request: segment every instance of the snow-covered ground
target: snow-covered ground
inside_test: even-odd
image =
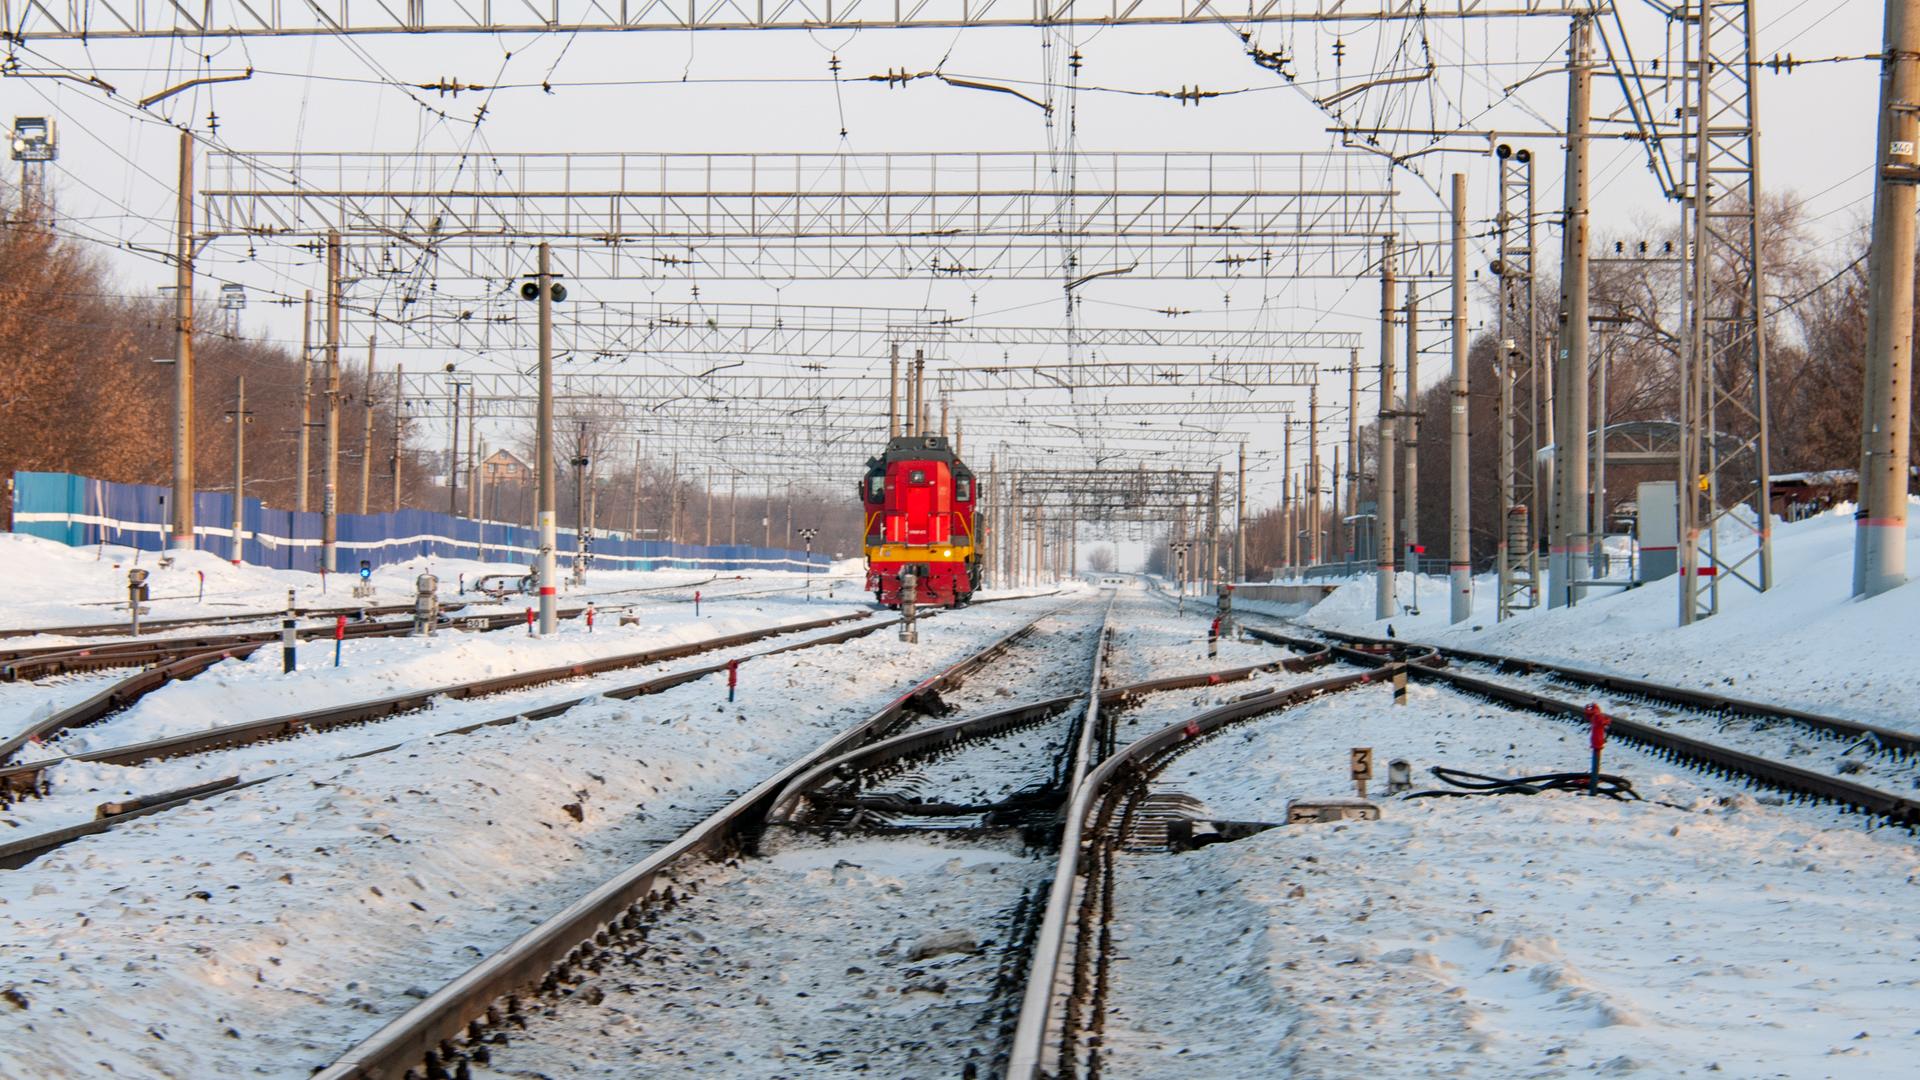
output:
[[[560,666],[591,658],[645,653],[682,642],[698,642],[747,630],[806,622],[860,610],[784,600],[729,616],[695,619],[684,607],[659,614],[660,623],[586,633],[583,627],[563,625],[562,633],[543,640],[512,632],[345,643],[369,646],[362,671],[324,666],[331,653],[289,675],[279,672],[277,649],[271,658],[226,662],[190,682],[170,684],[104,724],[75,731],[45,750],[64,753],[100,746],[126,745],[162,736],[443,686],[455,681]],[[784,638],[725,648],[683,659],[467,699],[434,698],[431,707],[369,724],[309,733],[305,736],[126,766],[68,761],[46,771],[47,794],[0,809],[0,838],[36,833],[91,819],[101,802],[182,789],[231,776],[245,779],[282,772],[297,765],[346,757],[384,746],[651,679],[668,672],[751,655],[790,643]],[[741,668],[749,691],[759,675],[755,664]],[[837,628],[801,634],[800,641],[832,635]]]
[[[707,870],[694,894],[652,931],[643,950],[604,969],[548,1015],[536,1017],[474,1077],[525,1079],[691,1076],[753,1078],[812,1076],[960,1077],[969,1062],[985,1077],[998,1040],[994,974],[1013,932],[1008,916],[1023,894],[1045,888],[1052,862],[1021,851],[1016,843],[947,842],[932,836],[878,838],[829,845],[803,840],[782,844],[767,858]]]
[[[711,678],[630,703],[595,698],[556,720],[502,726],[455,739],[424,739],[354,762],[317,762],[245,791],[138,821],[70,846],[0,879],[0,991],[0,1077],[274,1075],[301,1076],[454,975],[792,758],[860,719],[900,689],[1032,617],[1047,600],[975,608],[939,617],[911,650],[885,634],[760,660],[737,705],[727,705],[722,682]]]
[[[1418,800],[1382,799],[1382,822],[1284,827],[1181,855],[1131,854],[1120,864],[1105,1075],[1178,1078],[1599,1075],[1789,1077],[1910,1077],[1920,1056],[1920,932],[1920,859],[1907,832],[1863,829],[1855,818],[1753,794],[1625,748],[1609,748],[1608,769],[1629,776],[1649,802],[1625,803],[1566,794]],[[1587,755],[1583,731],[1416,683],[1411,706],[1394,709],[1386,686],[1354,690],[1231,729],[1178,759],[1159,784],[1201,798],[1218,818],[1280,821],[1289,798],[1350,795],[1348,748],[1372,746],[1378,773],[1392,757],[1411,759],[1420,780],[1431,763],[1506,776],[1582,769]]]
[[[462,579],[471,586],[486,574],[526,574],[526,564],[421,558],[376,569],[370,578],[375,592],[369,600],[353,598],[353,573],[327,575],[233,564],[208,551],[178,553],[169,568],[160,568],[156,554],[112,545],[76,548],[20,534],[0,533],[0,589],[10,600],[0,614],[0,630],[114,624],[126,621],[127,571],[135,567],[147,570],[150,599],[142,620],[217,618],[283,611],[291,590],[298,606],[315,609],[410,604],[416,595],[416,578],[426,572],[436,576],[441,603],[467,602],[472,611],[518,610],[528,599],[512,595],[504,605],[489,604],[481,594],[459,592]],[[731,593],[806,588],[807,574],[775,571],[721,575],[694,570],[591,570],[583,586],[572,586],[564,564],[560,573],[562,604],[638,602],[661,592],[701,589],[707,598],[722,601]],[[816,599],[862,603],[860,571],[842,566],[811,578]],[[24,647],[72,640],[49,635],[7,638],[8,647]]]
[[[1498,623],[1493,577],[1477,578],[1473,619],[1451,626],[1444,583],[1434,577],[1422,581],[1421,614],[1374,621],[1374,585],[1371,578],[1346,583],[1302,620],[1308,624],[1384,636],[1389,622],[1400,637],[1486,651],[1508,653],[1808,709],[1908,730],[1920,730],[1911,671],[1912,636],[1920,625],[1920,580],[1868,600],[1850,597],[1854,523],[1848,506],[1806,521],[1776,524],[1774,535],[1776,585],[1764,595],[1732,580],[1721,584],[1721,614],[1684,628],[1677,625],[1678,585],[1674,578],[1629,591],[1590,595],[1571,609],[1541,609]],[[1909,520],[1909,573],[1920,579],[1920,511]],[[1411,603],[1411,579],[1399,576],[1401,607]]]

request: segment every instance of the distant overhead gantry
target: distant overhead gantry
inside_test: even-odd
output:
[[[754,3],[566,0],[505,4],[482,0],[329,0],[328,4],[215,0],[164,2],[160,0],[0,0],[0,11],[11,38],[22,41],[173,37],[210,38],[384,34],[496,34],[775,29],[815,31],[899,28],[972,28],[1036,26],[1085,27],[1302,22],[1356,22],[1416,18],[1434,20],[1582,15],[1606,10],[1593,0],[1372,0],[1368,2],[1251,0],[1241,7],[1226,7],[1202,0],[1021,0],[768,0]]]
[[[1074,288],[1091,280],[1351,279],[1377,265],[1382,237],[1396,236],[1401,277],[1438,277],[1445,268],[1444,220],[1439,211],[1398,212],[1387,161],[1360,152],[1080,152],[1073,189],[1063,190],[1052,155],[1035,152],[820,154],[496,154],[480,168],[470,156],[436,153],[213,152],[206,163],[200,237],[317,243],[337,236],[346,260],[345,276],[360,283],[419,280],[516,281],[527,274],[532,243],[550,243],[563,277],[573,280],[793,281],[855,279],[1046,280]]]
[[[1179,350],[1191,355],[1259,353],[1268,356],[1319,350],[1346,350],[1365,347],[1365,334],[1343,331],[1254,328],[1239,329],[1170,325],[1154,327],[1004,325],[977,323],[939,309],[693,301],[603,301],[577,295],[555,308],[554,335],[558,350],[590,358],[620,359],[637,356],[709,356],[779,358],[805,361],[882,359],[894,345],[923,349],[931,360],[943,357],[951,346],[998,349],[1009,357],[1064,350]],[[376,337],[381,347],[524,357],[538,333],[535,313],[517,297],[517,283],[510,283],[497,295],[464,298],[437,293],[408,297],[393,289],[343,306],[348,340]]]

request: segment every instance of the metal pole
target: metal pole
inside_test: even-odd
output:
[[[1583,16],[1575,18],[1571,42],[1562,265],[1562,294],[1559,315],[1559,338],[1555,369],[1554,498],[1549,532],[1548,607],[1564,606],[1577,600],[1573,587],[1576,537],[1587,532],[1589,311],[1589,133],[1592,66],[1592,19]]]
[[[459,451],[461,382],[456,379],[448,379],[452,393],[451,420],[447,461],[448,501],[447,513],[450,517],[458,514],[457,501],[460,467]]]
[[[242,540],[244,529],[244,433],[248,415],[246,405],[245,383],[244,376],[237,376],[236,381],[236,404],[232,419],[235,426],[234,461],[234,477],[232,506],[230,562],[234,565],[240,565],[242,561]]]
[[[1466,270],[1466,175],[1454,172],[1452,179],[1452,229],[1451,248],[1452,270],[1452,303],[1453,399],[1451,403],[1450,492],[1450,514],[1451,534],[1449,564],[1452,600],[1450,614],[1451,623],[1461,623],[1471,618],[1473,611],[1469,522],[1469,454],[1468,421],[1469,390]]]
[[[1381,282],[1381,339],[1379,400],[1376,528],[1376,619],[1390,618],[1395,612],[1396,602],[1394,521],[1395,507],[1395,440],[1396,432],[1394,383],[1398,359],[1394,328],[1396,310],[1394,237],[1388,236],[1383,239]]]
[[[311,290],[306,290],[303,301],[302,340],[300,359],[301,375],[301,412],[296,471],[298,476],[296,510],[302,513],[308,512],[311,464],[310,460],[311,398],[312,387],[311,362],[312,299]]]
[[[554,633],[557,625],[557,602],[555,560],[557,541],[557,496],[553,448],[554,424],[551,257],[549,244],[542,242],[538,249],[538,341],[539,403],[537,426],[537,464],[539,549],[536,562],[537,585],[539,592],[539,629],[542,636]]]
[[[899,380],[899,345],[897,341],[890,344],[889,413],[889,439],[900,437]]]
[[[467,504],[467,516],[471,519],[479,517],[480,505],[478,497],[477,415],[477,396],[470,385],[468,391],[465,469],[468,493]]]
[[[1317,385],[1310,388],[1308,435],[1307,510],[1309,540],[1307,556],[1309,565],[1319,565],[1322,556],[1320,518],[1321,508],[1319,499],[1320,467],[1319,463]]]
[[[1358,535],[1358,494],[1360,471],[1358,431],[1359,393],[1359,349],[1350,349],[1349,366],[1349,403],[1346,450],[1347,468],[1346,475],[1346,497],[1343,505],[1336,498],[1336,507],[1343,508],[1339,516],[1345,521],[1342,549],[1348,562],[1360,557]],[[1391,239],[1385,241],[1390,249]]]
[[[1852,594],[1872,597],[1905,583],[1911,419],[1913,320],[1916,235],[1915,141],[1920,135],[1914,105],[1920,101],[1920,0],[1888,0],[1885,16],[1873,232],[1869,253],[1869,323],[1865,361],[1862,442]]]
[[[194,158],[194,145],[192,133],[182,130],[180,138],[177,201],[177,235],[175,301],[175,409],[171,527],[170,548],[189,551],[195,546],[194,524],[193,292],[195,251],[194,247],[192,191]]]
[[[737,545],[738,487],[738,472],[733,472],[730,478],[729,513],[729,545]]]
[[[1290,570],[1297,565],[1295,526],[1294,519],[1296,511],[1293,496],[1293,473],[1291,459],[1293,438],[1291,414],[1283,420],[1283,471],[1282,519],[1284,535],[1282,539],[1283,564]]]
[[[1604,540],[1606,529],[1606,449],[1608,370],[1613,339],[1604,336],[1596,357],[1595,417],[1592,441],[1592,480],[1589,519],[1591,531],[1589,576],[1596,579],[1602,576],[1605,557]]]
[[[1336,441],[1332,446],[1332,461],[1328,476],[1329,488],[1329,520],[1327,524],[1327,546],[1336,550],[1328,554],[1340,554],[1342,562],[1351,564],[1351,552],[1340,550],[1338,545],[1342,502],[1340,495],[1341,468],[1340,463],[1341,445]],[[1343,566],[1343,572],[1350,572],[1351,565]]]
[[[370,512],[370,493],[372,474],[374,411],[373,400],[375,345],[374,337],[369,334],[366,370],[362,393],[364,421],[363,428],[363,445],[360,484],[359,514],[365,515]]]
[[[1419,354],[1419,302],[1410,287],[1405,306],[1406,342],[1406,374],[1401,435],[1404,454],[1404,486],[1401,498],[1403,547],[1406,553],[1406,569],[1414,575],[1415,605],[1417,609],[1418,573],[1422,556],[1415,550],[1419,545],[1418,494],[1418,464],[1419,432],[1421,413],[1418,364]]]
[[[322,505],[322,569],[328,572],[337,572],[337,525],[339,466],[340,335],[341,325],[341,246],[339,233],[330,231],[327,239],[326,415],[325,426]]]
[[[393,436],[390,459],[392,483],[391,510],[396,512],[401,508],[402,486],[401,464],[402,460],[403,406],[402,400],[404,367],[397,364],[394,381],[393,420]]]
[[[1208,569],[1208,578],[1217,588],[1221,580],[1220,555],[1221,529],[1221,490],[1222,470],[1220,465],[1216,464],[1212,486],[1210,509],[1210,531],[1208,551],[1210,562]]]
[[[1235,529],[1235,554],[1232,580],[1242,582],[1247,581],[1246,554],[1246,447],[1242,441],[1238,448],[1238,463]]]
[[[711,547],[713,542],[714,489],[713,478],[713,469],[710,464],[707,470],[705,509],[705,527],[704,546]]]

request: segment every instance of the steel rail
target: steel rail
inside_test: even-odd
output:
[[[100,806],[95,819],[0,843],[0,869],[15,869],[77,839],[104,832],[127,821],[192,802],[270,781],[287,774],[283,772],[248,778],[228,777],[193,787]],[[635,684],[614,688],[432,733],[424,738],[440,738],[470,734],[493,727],[555,718],[593,698],[628,700],[657,693],[726,671],[734,661],[721,661],[663,675]],[[737,661],[763,658],[787,652],[843,643],[897,624],[897,618],[884,620],[754,653]],[[349,760],[391,752],[414,740],[407,740],[346,754],[339,760]]]
[[[1051,611],[1042,613],[969,656],[907,687],[866,719],[785,766],[682,835],[592,891],[446,985],[314,1074],[313,1080],[398,1080],[415,1068],[444,1068],[506,1019],[494,1003],[570,977],[571,969],[617,935],[632,931],[659,875],[691,856],[722,857],[746,831],[761,820],[770,799],[793,777],[817,762],[892,729],[919,695],[953,686],[1031,632]]]
[[[1046,913],[1037,938],[1022,1010],[1016,1027],[1006,1074],[1007,1080],[1040,1080],[1048,1066],[1048,1056],[1068,1051],[1056,1039],[1065,1012],[1056,1010],[1057,999],[1069,930],[1077,930],[1073,898],[1092,839],[1088,832],[1105,802],[1130,770],[1141,770],[1150,759],[1232,723],[1297,705],[1326,694],[1376,682],[1403,667],[1392,663],[1385,667],[1242,697],[1163,728],[1127,746],[1092,769],[1074,789]]]
[[[1628,718],[1612,716],[1610,735],[1650,750],[1668,760],[1856,811],[1908,828],[1920,827],[1920,801]],[[1704,713],[1722,712],[1751,718],[1789,720],[1828,733],[1877,739],[1881,731],[1911,740],[1909,735],[1829,717],[1652,683],[1537,663],[1532,668],[1594,688],[1626,687],[1622,692]],[[1584,705],[1529,689],[1495,681],[1416,659],[1407,665],[1414,678],[1443,682],[1477,697],[1584,724]],[[1316,633],[1366,646],[1418,647],[1430,650],[1435,660],[1490,663],[1499,657],[1488,654],[1316,629]],[[1248,628],[1249,635],[1284,645],[1318,644],[1306,639]],[[1334,645],[1335,653],[1366,656],[1366,649]],[[1807,725],[1808,716],[1821,722]]]
[[[1504,672],[1523,674],[1545,674],[1560,681],[1695,710],[1762,720],[1787,720],[1823,733],[1850,739],[1871,739],[1883,749],[1905,756],[1920,754],[1920,734],[1785,706],[1775,705],[1569,666],[1453,647],[1436,647],[1440,654],[1455,662],[1488,665]],[[1316,632],[1341,640],[1376,644],[1384,640],[1316,628]]]
[[[191,626],[210,626],[284,618],[289,612],[285,609],[280,610],[142,621],[141,627],[152,632]],[[74,637],[125,635],[129,628],[128,621],[113,623],[89,624],[60,627],[24,627],[0,629],[0,639],[47,635]],[[294,607],[291,613],[297,617],[309,617],[363,613],[369,615],[385,615],[411,612],[414,606],[409,603],[383,606],[310,607]],[[12,660],[19,654],[39,651],[28,649],[0,650],[0,660]],[[447,605],[441,610],[453,610],[457,605]]]
[[[130,745],[0,767],[0,793],[15,795],[36,792],[47,769],[69,761],[125,766],[368,722],[422,709],[439,699],[464,700],[686,657],[790,633],[820,629],[873,614],[862,612],[792,624],[785,624],[598,659],[411,691],[381,698],[209,728]]]
[[[1077,693],[1018,704],[1001,710],[906,733],[861,747],[821,764],[794,779],[775,798],[766,818],[769,824],[791,824],[802,809],[804,800],[824,783],[852,772],[867,772],[901,760],[1045,720],[1081,700],[1085,695]],[[1258,674],[1283,670],[1298,672],[1326,663],[1333,654],[1324,648],[1316,655],[1203,673],[1168,677],[1098,690],[1101,707],[1109,709],[1129,707],[1149,695],[1247,680]]]
[[[67,730],[96,723],[170,683],[191,678],[223,660],[245,658],[272,643],[269,639],[186,653],[161,664],[138,671],[86,699],[39,720],[17,734],[0,741],[0,762],[6,761],[28,744],[40,743]],[[443,628],[458,625],[474,630],[491,631],[517,625],[522,617],[519,613],[490,616],[478,616],[440,623]],[[411,621],[360,625],[346,636],[357,638],[403,636],[411,631]],[[581,609],[568,609],[561,616],[572,619]]]
[[[29,680],[64,673],[141,665],[205,651],[249,643],[279,641],[282,631],[277,627],[253,631],[161,638],[135,638],[90,645],[61,644],[0,651],[0,680],[11,681]],[[333,621],[296,627],[297,636],[306,639],[331,634],[335,629]],[[412,614],[412,605],[401,608],[366,608],[369,618],[385,615]],[[380,624],[363,620],[349,623],[349,632],[360,633],[354,628]],[[443,615],[457,607],[442,608]]]

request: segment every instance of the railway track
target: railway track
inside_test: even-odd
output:
[[[1321,640],[1247,627],[1248,635],[1287,647],[1322,647],[1332,640],[1334,654],[1351,662],[1377,666],[1403,659],[1413,678],[1447,685],[1477,697],[1569,722],[1584,724],[1585,692],[1576,700],[1546,687],[1498,677],[1504,673],[1550,680],[1562,687],[1616,695],[1609,705],[1610,736],[1643,747],[1668,760],[1803,799],[1835,805],[1885,823],[1912,828],[1920,825],[1920,799],[1883,787],[1872,786],[1727,744],[1743,735],[1731,722],[1790,730],[1895,759],[1900,767],[1887,773],[1912,786],[1920,783],[1911,770],[1915,736],[1875,725],[1621,677],[1455,649],[1320,630]],[[1683,724],[1710,728],[1716,737],[1704,738],[1677,729]]]
[[[65,763],[132,767],[275,742],[341,728],[369,724],[430,708],[437,701],[480,699],[744,646],[767,639],[824,629],[875,614],[861,613],[757,629],[722,637],[401,694],[388,697],[226,725],[135,744],[0,766],[0,806],[45,792],[48,773]],[[81,837],[96,834],[130,820],[273,778],[269,776],[222,775],[206,781],[89,806],[89,819],[0,843],[0,868],[17,868]],[[653,694],[727,670],[726,660],[635,683],[607,688],[593,695],[619,700]],[[551,719],[582,703],[582,697],[516,710],[506,716],[462,725],[433,734],[459,735],[517,721]],[[732,658],[740,662],[799,649],[838,644],[898,623],[887,617],[857,628]],[[350,756],[362,756],[393,749],[383,745]],[[994,603],[1031,598],[1019,595],[980,602]]]
[[[204,641],[169,647],[151,653],[150,665],[105,687],[86,698],[53,712],[0,742],[0,763],[11,759],[28,746],[41,744],[67,731],[97,723],[133,705],[143,697],[171,683],[195,677],[223,660],[245,658],[279,640],[279,635],[246,635],[235,641],[208,646]],[[486,632],[520,626],[524,616],[516,613],[443,620],[439,627]],[[412,621],[349,624],[345,637],[356,639],[404,636],[412,632]],[[127,667],[129,662],[117,659],[101,663],[101,667]],[[320,629],[312,628],[297,635],[309,639],[323,635]],[[561,618],[572,619],[585,609],[562,610]]]
[[[216,727],[159,740],[0,767],[0,805],[44,792],[48,773],[67,763],[130,767],[261,744],[378,721],[429,708],[440,700],[471,700],[736,648],[773,638],[825,629],[869,616],[860,613],[754,630],[707,640],[419,691],[368,701]],[[94,835],[129,820],[274,778],[279,772],[242,779],[237,773],[181,788],[101,804],[89,820],[0,843],[0,868],[16,868],[83,836]],[[838,644],[892,625],[891,619],[877,622],[596,692],[593,696],[622,700],[653,694],[727,670],[729,664],[804,648]],[[584,696],[517,710],[501,717],[464,724],[434,734],[461,735],[504,724],[553,718],[582,703]],[[355,758],[394,749],[390,744],[356,752]]]
[[[491,1063],[539,1061],[541,1045],[570,1054],[564,1035],[578,1008],[597,1009],[608,994],[620,998],[616,973],[651,952],[661,964],[673,965],[675,934],[711,952],[712,933],[768,923],[770,912],[711,909],[733,878],[793,859],[814,862],[836,880],[891,843],[963,861],[985,858],[995,867],[978,880],[1008,903],[995,919],[1001,941],[958,945],[947,960],[1000,946],[990,977],[1003,990],[984,1018],[988,1051],[1005,1042],[1024,971],[1026,929],[1036,922],[1050,861],[1016,853],[1035,839],[1049,847],[1059,806],[1099,744],[1100,710],[1124,708],[1154,693],[1238,681],[1284,666],[1299,671],[1324,662],[1331,652],[1114,688],[1100,686],[1108,611],[1086,628],[1084,660],[1076,661],[1080,692],[1045,694],[950,721],[926,724],[924,716],[971,679],[983,686],[1004,686],[1003,661],[1033,640],[1039,623],[1072,615],[1044,613],[960,662],[900,691],[874,714],[733,800],[727,807],[440,990],[320,1073],[322,1077],[452,1076]],[[927,776],[929,763],[952,762],[971,753],[982,768],[962,770],[975,785],[965,804],[903,794]],[[903,993],[947,997],[944,976],[921,972]],[[883,906],[835,914],[892,926]],[[769,857],[718,866],[717,861],[749,851]],[[807,928],[781,923],[766,932],[807,936]],[[648,979],[668,978],[662,970],[649,969]],[[1023,884],[1017,865],[1032,864]],[[973,1075],[982,1061],[974,1060],[962,1075]]]

